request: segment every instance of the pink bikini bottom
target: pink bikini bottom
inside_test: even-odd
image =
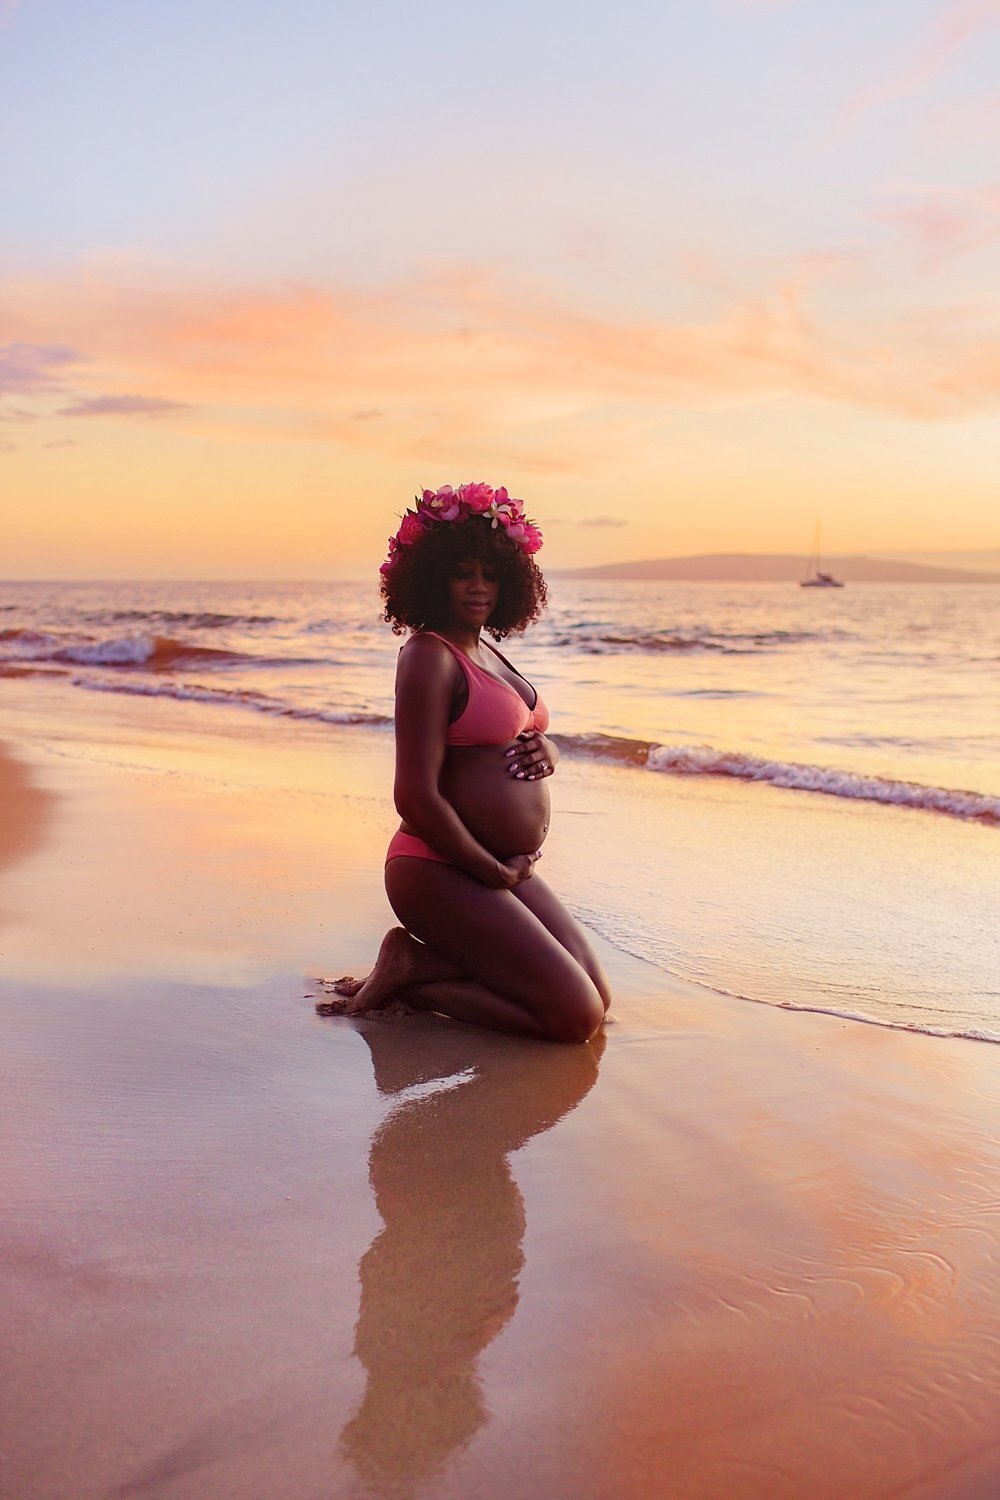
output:
[[[410,857],[448,864],[450,861],[433,851],[425,841],[400,829],[393,835],[387,850],[386,863],[398,857]]]

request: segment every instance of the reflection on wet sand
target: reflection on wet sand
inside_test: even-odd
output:
[[[354,1348],[368,1375],[363,1404],[342,1432],[341,1445],[365,1485],[382,1494],[404,1497],[429,1477],[489,1419],[477,1369],[478,1358],[514,1314],[518,1298],[517,1280],[523,1265],[524,1205],[507,1157],[556,1123],[584,1099],[596,1081],[604,1037],[580,1047],[548,1047],[416,1017],[397,1022],[367,1020],[356,1024],[371,1051],[378,1091],[388,1097],[406,1093],[373,1135],[369,1159],[370,1179],[384,1226],[360,1261],[361,1300]]]
[[[0,870],[33,853],[43,842],[53,800],[52,794],[35,786],[27,769],[0,745]]]

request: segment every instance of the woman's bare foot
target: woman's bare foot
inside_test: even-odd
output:
[[[359,981],[350,976],[332,982],[331,988],[336,998],[318,1001],[315,1008],[319,1014],[355,1015],[385,1007],[401,988],[417,980],[420,949],[413,938],[400,926],[388,931],[382,941],[374,968],[367,978]]]
[[[366,978],[358,979],[350,975],[346,975],[334,980],[319,980],[327,991],[338,995],[350,997],[354,997],[366,982]]]

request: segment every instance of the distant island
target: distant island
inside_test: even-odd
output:
[[[692,556],[641,560],[580,568],[552,570],[552,576],[596,580],[733,581],[798,583],[806,574],[802,555],[742,554],[703,554]],[[1000,574],[947,567],[915,564],[893,559],[857,555],[824,557],[823,567],[846,583],[1000,583]]]

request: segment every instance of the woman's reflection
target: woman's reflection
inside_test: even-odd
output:
[[[53,794],[37,786],[29,769],[0,745],[0,870],[34,853],[43,843],[55,799]]]
[[[453,1451],[470,1440],[489,1415],[477,1373],[477,1359],[513,1315],[518,1300],[517,1279],[523,1264],[524,1203],[508,1164],[509,1154],[552,1126],[579,1104],[596,1081],[604,1035],[575,1047],[550,1047],[416,1017],[395,1022],[364,1020],[355,1024],[371,1050],[377,1089],[386,1097],[424,1085],[426,1089],[401,1100],[374,1133],[370,1154],[370,1178],[384,1226],[360,1262],[361,1296],[355,1351],[368,1373],[362,1407],[343,1431],[341,1445],[363,1482],[381,1493],[404,1496],[438,1469]]]

